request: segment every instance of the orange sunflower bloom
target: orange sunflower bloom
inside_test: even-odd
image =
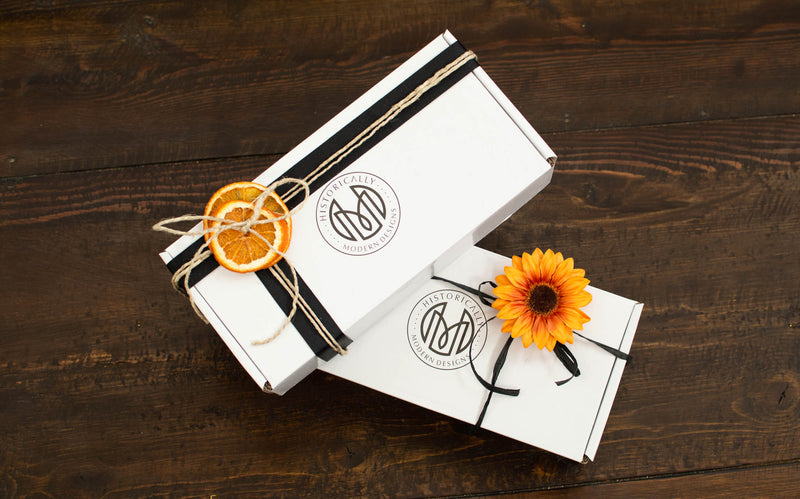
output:
[[[583,330],[583,324],[591,320],[580,308],[590,303],[593,297],[585,288],[590,281],[584,278],[586,271],[574,268],[573,258],[564,259],[561,253],[554,253],[549,249],[544,253],[538,248],[531,254],[523,253],[522,257],[512,256],[512,267],[504,267],[505,274],[497,276],[494,292],[497,297],[492,306],[499,311],[496,317],[505,320],[500,331],[510,333],[513,338],[521,337],[525,348],[535,342],[539,349],[553,350],[557,342],[573,344],[573,330]]]

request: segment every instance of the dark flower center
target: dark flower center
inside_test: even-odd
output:
[[[548,284],[541,283],[534,286],[529,293],[527,301],[528,308],[538,315],[547,316],[551,314],[556,308],[558,304],[558,295],[554,288]]]

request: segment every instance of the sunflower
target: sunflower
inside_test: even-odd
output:
[[[503,268],[506,274],[497,276],[494,292],[497,297],[492,306],[499,311],[496,317],[505,320],[500,331],[510,333],[513,338],[521,337],[525,348],[535,342],[538,348],[552,351],[557,343],[573,343],[573,330],[581,330],[590,317],[579,309],[592,301],[592,295],[584,289],[590,281],[584,278],[585,270],[574,268],[573,258],[564,259],[561,253],[554,253],[549,249],[544,253],[538,248],[531,254],[523,253],[522,257],[512,256],[512,266]]]

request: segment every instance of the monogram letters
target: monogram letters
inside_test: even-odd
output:
[[[400,209],[397,197],[389,185],[379,177],[368,173],[353,172],[341,175],[332,180],[324,187],[318,200],[316,214],[318,227],[324,239],[330,246],[343,253],[358,256],[374,253],[389,243],[396,233],[400,218]]]
[[[448,370],[463,367],[469,363],[469,351],[471,347],[473,359],[479,355],[486,341],[486,317],[480,304],[464,293],[456,290],[443,290],[429,293],[416,304],[410,314],[407,326],[407,335],[410,346],[419,359],[433,368]]]

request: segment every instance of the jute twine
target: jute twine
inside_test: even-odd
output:
[[[299,306],[304,309],[313,325],[322,324],[300,295],[296,271],[283,252],[257,231],[250,231],[253,226],[280,222],[289,218],[303,207],[310,193],[308,183],[303,180],[288,178],[274,182],[250,203],[253,213],[249,219],[239,222],[208,215],[187,215],[163,220],[152,226],[154,230],[182,236],[209,236],[198,249],[190,260],[183,264],[173,275],[171,281],[173,288],[181,292],[186,292],[195,313],[207,324],[208,321],[199,309],[189,289],[189,279],[192,271],[213,254],[208,247],[224,230],[234,230],[253,235],[266,244],[270,250],[285,259],[291,271],[291,280],[276,266],[268,268],[292,298],[292,306],[290,312],[277,330],[269,338],[253,341],[254,345],[266,344],[278,336],[291,321]],[[301,202],[287,213],[276,217],[261,217],[261,211],[265,202],[274,192],[276,188],[289,183],[295,184],[305,195]],[[201,224],[199,228],[186,231],[172,228],[167,225],[197,221],[217,222],[208,228]],[[333,349],[341,348],[329,333],[318,331],[323,338],[332,340],[333,344],[328,343]]]
[[[207,245],[225,230],[236,230],[246,233],[255,225],[279,222],[289,218],[303,207],[310,194],[309,184],[315,181],[359,147],[406,108],[418,100],[425,93],[468,62],[478,57],[471,51],[466,51],[416,88],[345,145],[329,157],[303,179],[285,178],[277,181],[268,186],[265,191],[252,201],[253,214],[247,221],[235,222],[221,218],[203,215],[187,215],[163,220],[153,226],[154,230],[182,236],[210,236],[187,263],[182,265],[172,276],[172,286],[180,292],[186,291],[194,311],[204,322],[209,323],[196,304],[189,291],[189,277],[192,271],[212,254]],[[300,294],[297,274],[294,267],[282,252],[257,232],[253,231],[256,236],[268,245],[268,247],[286,261],[291,271],[291,278],[275,265],[269,268],[270,272],[292,297],[292,307],[282,324],[272,335],[264,339],[253,341],[252,345],[262,345],[268,343],[278,337],[291,321],[298,308],[306,315],[321,338],[335,351],[340,354],[346,353]],[[261,210],[266,200],[277,188],[288,183],[295,184],[281,197],[287,202],[299,194],[304,193],[302,201],[288,213],[275,218],[260,218]],[[198,221],[218,222],[213,227],[184,231],[167,227],[172,224]]]

